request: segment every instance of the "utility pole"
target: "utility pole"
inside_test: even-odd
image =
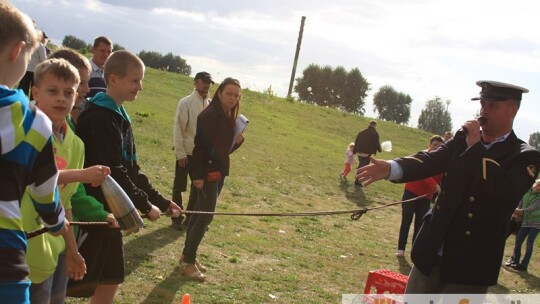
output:
[[[290,97],[292,92],[294,82],[295,78],[295,74],[299,55],[302,40],[303,32],[304,25],[306,17],[302,15],[299,34],[297,44],[293,65],[290,82],[287,97]]]

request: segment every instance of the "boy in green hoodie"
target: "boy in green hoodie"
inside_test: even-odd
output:
[[[135,55],[127,51],[116,51],[108,58],[104,66],[104,76],[107,83],[107,92],[95,95],[80,116],[76,126],[76,132],[85,144],[85,167],[100,164],[111,167],[111,175],[125,191],[136,207],[152,221],[159,219],[161,210],[176,218],[182,213],[178,205],[162,196],[152,185],[147,177],[141,172],[138,164],[134,138],[131,126],[131,119],[122,104],[126,101],[133,101],[141,90],[145,67],[143,62]],[[87,262],[87,274],[82,281],[69,280],[67,296],[84,297],[91,297],[91,303],[112,303],[119,284],[123,282],[125,276],[122,237],[120,231],[101,227],[81,227],[78,234],[79,250]],[[88,194],[96,198],[108,209],[103,193],[100,188],[89,187],[85,185]]]

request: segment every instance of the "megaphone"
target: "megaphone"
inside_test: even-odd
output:
[[[144,225],[143,220],[129,197],[116,181],[109,175],[108,175],[102,183],[101,188],[108,206],[118,222],[122,230],[127,234],[134,232],[138,232]]]

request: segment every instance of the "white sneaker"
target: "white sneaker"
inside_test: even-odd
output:
[[[401,257],[403,257],[405,254],[404,250],[398,250],[396,254],[396,256]]]

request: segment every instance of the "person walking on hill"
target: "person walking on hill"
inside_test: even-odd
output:
[[[182,192],[185,192],[187,187],[187,177],[189,173],[191,184],[190,194],[186,210],[192,210],[197,200],[197,191],[193,184],[191,163],[197,124],[197,118],[201,111],[208,106],[210,100],[208,97],[210,87],[214,82],[211,75],[206,72],[198,72],[194,79],[194,90],[190,95],[183,98],[178,103],[176,111],[173,129],[173,145],[176,158],[175,167],[175,176],[173,184],[172,199],[175,202],[184,210],[183,203]],[[171,218],[173,228],[179,230],[186,230],[190,215],[186,215],[184,222],[183,217]]]
[[[345,155],[344,167],[343,171],[339,174],[341,179],[345,180],[348,174],[351,170],[351,166],[355,161],[354,155],[355,157],[354,150],[355,146],[354,143],[350,143],[347,148]]]
[[[529,92],[525,88],[501,82],[481,80],[476,83],[481,89],[480,96],[472,99],[480,101],[480,119],[466,121],[455,135],[438,149],[430,152],[421,151],[413,155],[388,161],[372,159],[372,164],[359,169],[357,178],[366,186],[380,179],[386,179],[396,182],[407,182],[422,179],[442,173],[441,190],[434,205],[423,218],[423,224],[413,244],[411,258],[414,265],[411,271],[405,293],[414,294],[485,294],[490,286],[495,285],[498,279],[510,217],[523,195],[531,186],[535,180],[540,163],[540,152],[519,139],[513,131],[513,123],[518,111],[523,93]]]
[[[381,147],[379,139],[379,135],[376,129],[377,125],[377,121],[371,121],[368,127],[358,133],[355,142],[354,141],[355,146],[354,151],[358,156],[359,163],[358,168],[361,168],[369,164],[371,155],[376,155],[377,152],[382,152]],[[363,186],[356,179],[354,184],[357,186]]]

